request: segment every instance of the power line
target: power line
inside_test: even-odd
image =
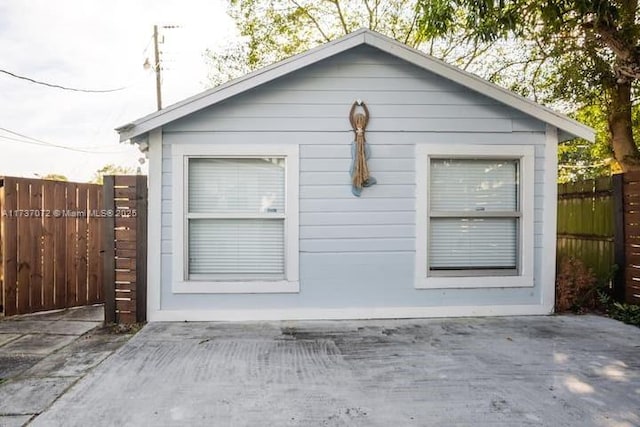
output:
[[[40,146],[63,149],[79,152],[95,154],[110,154],[115,153],[124,152],[127,150],[109,151],[94,151],[90,149],[103,148],[112,148],[109,146],[99,146],[80,148],[73,147],[56,144],[46,141],[34,138],[2,127],[0,127],[1,130],[24,139],[21,139],[0,135],[0,138],[11,141]]]
[[[0,73],[3,73],[13,77],[31,82],[37,84],[49,87],[54,88],[70,91],[88,93],[107,93],[119,91],[126,89],[126,87],[116,88],[114,89],[98,90],[75,88],[45,82],[37,80],[24,76],[19,75],[0,68]]]

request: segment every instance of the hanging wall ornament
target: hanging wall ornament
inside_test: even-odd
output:
[[[370,156],[370,150],[365,139],[365,131],[370,117],[368,109],[364,102],[358,100],[352,105],[349,116],[350,122],[355,134],[355,139],[351,146],[352,162],[350,171],[352,179],[352,193],[359,198],[364,188],[376,184],[376,180],[369,175],[367,160]],[[363,111],[357,111],[359,106]]]

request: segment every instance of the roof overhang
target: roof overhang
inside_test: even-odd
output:
[[[470,73],[461,70],[433,57],[380,34],[367,29],[362,29],[341,38],[243,76],[211,89],[198,94],[127,124],[116,129],[122,141],[133,139],[147,133],[152,130],[259,86],[323,60],[361,45],[371,46],[423,69],[443,77],[513,108],[557,128],[562,141],[578,137],[591,141],[595,140],[595,133],[593,129],[579,122],[496,85]]]

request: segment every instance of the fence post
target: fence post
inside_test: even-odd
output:
[[[612,180],[614,207],[614,261],[617,267],[613,280],[613,296],[618,302],[623,302],[625,297],[625,269],[626,265],[625,246],[624,204],[624,174],[616,174],[612,176]]]
[[[146,322],[147,266],[147,177],[139,174],[136,179],[136,247],[136,322]]]
[[[103,248],[102,252],[103,258],[103,272],[104,308],[104,314],[105,324],[114,323],[116,319],[115,304],[115,220],[114,181],[114,176],[103,176],[103,208],[106,213],[103,224],[103,235],[102,242]]]

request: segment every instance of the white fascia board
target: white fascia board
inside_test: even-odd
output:
[[[261,69],[207,91],[198,94],[116,129],[120,134],[120,140],[125,141],[197,111],[210,106],[305,67],[360,45],[369,45],[424,69],[434,73],[514,108],[570,134],[594,142],[595,134],[593,129],[574,120],[467,72],[461,70],[385,36],[366,29],[362,29],[341,38]]]
[[[369,32],[364,35],[365,43],[422,68],[498,101],[575,136],[585,139],[592,142],[596,139],[594,130],[587,126],[530,100],[472,74],[452,66],[446,63],[379,34]]]
[[[272,81],[278,78],[355,47],[364,43],[364,36],[365,30],[360,30],[342,38],[317,47],[305,52],[253,72],[191,97],[116,129],[120,134],[120,142],[128,140],[168,123],[227,99],[231,97]]]

